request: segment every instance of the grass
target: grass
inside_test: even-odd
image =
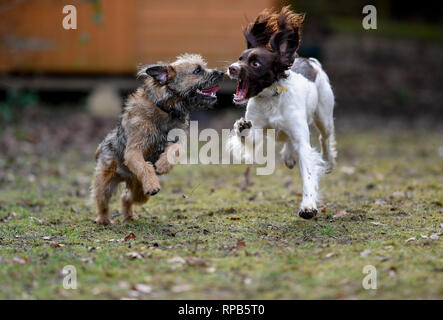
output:
[[[388,299],[443,298],[443,247],[438,235],[442,233],[443,165],[441,154],[441,133],[430,131],[377,129],[371,130],[351,130],[338,135],[340,165],[321,181],[322,195],[321,212],[316,220],[306,221],[297,217],[301,186],[298,170],[291,171],[279,165],[272,176],[251,176],[252,185],[243,190],[245,166],[179,166],[162,179],[162,191],[143,207],[136,208],[140,221],[122,224],[117,196],[112,204],[114,225],[105,227],[93,224],[94,206],[88,201],[88,188],[94,163],[73,150],[46,157],[39,157],[31,154],[14,159],[0,158],[0,171],[9,168],[0,183],[0,299],[109,299],[132,298],[161,299]],[[377,268],[377,290],[366,290],[362,287],[363,269],[368,264]],[[76,290],[64,290],[62,269],[68,265],[76,266],[78,285]],[[132,232],[136,239],[122,240]],[[128,256],[130,252],[140,254],[135,259]]]

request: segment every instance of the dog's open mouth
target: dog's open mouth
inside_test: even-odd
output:
[[[240,103],[246,99],[249,87],[249,86],[246,80],[239,79],[237,84],[237,88],[236,92],[234,96],[234,102]]]
[[[201,96],[205,98],[216,99],[216,92],[221,88],[219,87],[221,86],[217,85],[213,87],[208,89],[197,89],[196,92]]]

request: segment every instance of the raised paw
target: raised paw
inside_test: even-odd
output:
[[[169,163],[167,159],[161,158],[155,164],[155,170],[157,175],[161,175],[169,173],[173,168],[173,164]]]
[[[146,195],[154,196],[155,195],[160,191],[160,187],[149,187],[147,188],[146,188],[144,192],[145,192]]]
[[[316,216],[318,212],[317,209],[311,208],[310,209],[306,208],[304,209],[300,209],[299,214],[300,217],[304,219],[311,219]]]
[[[242,117],[234,123],[234,128],[235,132],[239,135],[241,134],[243,130],[248,129],[249,129],[252,127],[252,123],[250,120],[246,120]]]

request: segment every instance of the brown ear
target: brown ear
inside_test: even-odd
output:
[[[300,29],[305,17],[304,14],[298,14],[291,11],[289,6],[287,6],[282,8],[278,20],[278,32],[274,34],[270,40],[270,44],[272,49],[279,54],[282,64],[286,65],[290,65],[293,63],[296,50],[298,49],[300,42]]]
[[[289,67],[293,63],[296,51],[300,42],[299,37],[298,31],[296,32],[289,30],[283,30],[285,31],[280,31],[272,36],[271,41],[270,39],[271,48],[278,54],[283,65],[287,65]]]
[[[271,9],[265,9],[258,15],[254,22],[249,23],[247,27],[243,31],[244,36],[246,40],[247,47],[248,49],[262,46],[266,46],[274,31],[276,31],[276,22],[278,18],[278,14]]]
[[[169,75],[168,72],[168,67],[166,66],[159,65],[155,65],[153,66],[149,66],[146,70],[146,74],[150,76],[157,82],[162,85],[167,83]]]

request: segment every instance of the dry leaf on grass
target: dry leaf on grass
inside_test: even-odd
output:
[[[378,226],[385,226],[387,225],[379,222],[369,222],[372,224]]]
[[[414,237],[410,237],[412,238],[408,238],[405,242],[407,243],[412,241],[416,241],[416,238]]]
[[[173,264],[180,264],[182,265],[186,263],[186,260],[178,256],[171,258],[167,260],[168,263]]]
[[[438,240],[440,235],[439,233],[434,233],[436,234],[432,234],[430,237],[431,240]]]
[[[130,233],[123,238],[125,239],[123,239],[125,242],[130,240],[131,239],[136,239],[136,235],[132,232]]]
[[[331,252],[327,254],[326,253],[325,258],[327,258],[328,259],[333,257],[334,255],[335,257],[335,253],[333,252]]]
[[[201,258],[196,257],[186,258],[186,262],[188,265],[192,265],[200,267],[209,267],[209,262]]]
[[[152,292],[152,287],[146,284],[136,284],[132,286],[131,289],[139,292],[144,294],[148,294]]]
[[[134,252],[129,252],[125,254],[125,256],[132,260],[137,259],[142,259],[143,257],[140,253],[133,251]]]
[[[337,212],[334,216],[333,214],[333,218],[337,218],[345,216],[349,215],[347,214],[349,213],[345,210],[339,210],[341,211],[337,211]]]
[[[11,260],[14,262],[20,264],[24,264],[28,262],[28,258],[26,257],[23,258],[19,257],[15,257]]]
[[[192,289],[192,286],[187,284],[182,284],[184,285],[177,285],[173,287],[172,286],[172,291],[175,293],[179,293],[189,291]]]
[[[237,249],[241,248],[246,247],[246,242],[242,240],[238,240],[236,244],[233,248],[233,249]]]
[[[361,256],[365,257],[371,254],[372,252],[371,250],[367,249],[361,252],[360,253]]]
[[[341,168],[341,172],[347,175],[351,175],[355,173],[355,167],[347,166],[345,166]]]

